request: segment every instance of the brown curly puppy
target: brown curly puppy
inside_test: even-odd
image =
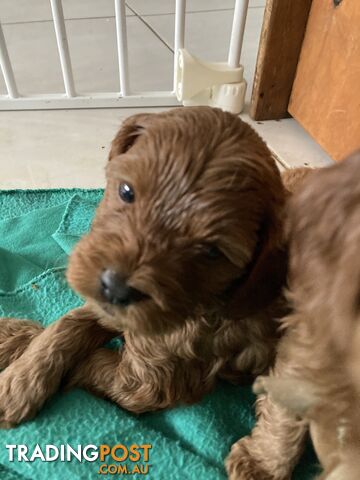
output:
[[[258,393],[268,391],[268,397],[261,399],[259,407],[260,417],[251,437],[242,440],[234,447],[228,462],[231,479],[272,479],[281,480],[289,478],[296,458],[295,452],[300,450],[305,425],[309,424],[312,439],[324,472],[321,478],[331,480],[357,480],[360,473],[360,219],[360,151],[339,165],[324,169],[311,175],[299,193],[292,198],[289,214],[290,253],[290,297],[294,306],[294,314],[284,319],[283,326],[286,332],[279,345],[279,351],[273,375],[269,377],[259,377],[253,388]]]
[[[206,107],[175,109],[164,113],[135,115],[125,122],[113,142],[107,168],[107,187],[90,232],[79,243],[71,257],[68,272],[69,284],[87,300],[85,306],[71,312],[44,330],[32,322],[1,319],[0,346],[0,368],[8,367],[0,374],[0,417],[4,425],[16,424],[32,416],[57,389],[66,375],[71,385],[81,386],[112,400],[130,411],[141,412],[168,407],[178,402],[194,403],[212,389],[217,377],[243,381],[266,370],[272,362],[278,337],[276,318],[284,314],[285,303],[280,292],[286,276],[286,253],[283,240],[283,212],[286,195],[279,172],[266,145],[249,126],[233,115]],[[119,353],[100,347],[109,339],[122,333],[126,344]]]

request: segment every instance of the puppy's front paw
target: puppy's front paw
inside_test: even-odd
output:
[[[226,460],[225,464],[229,480],[279,480],[263,470],[259,463],[250,453],[247,447],[248,442],[252,440],[247,437],[245,437],[234,444],[229,455]]]
[[[41,407],[46,399],[46,387],[42,381],[30,367],[25,369],[24,364],[20,364],[16,361],[3,371],[0,375],[0,428],[10,428],[15,426],[25,420],[32,418]]]

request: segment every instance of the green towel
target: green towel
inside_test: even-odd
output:
[[[220,382],[215,391],[197,405],[135,416],[106,401],[79,390],[58,394],[50,400],[36,418],[12,430],[0,430],[0,480],[38,480],[115,478],[120,475],[98,475],[100,461],[42,462],[38,459],[32,462],[9,461],[7,444],[27,445],[31,453],[38,443],[44,451],[46,445],[70,445],[75,448],[79,445],[113,445],[151,444],[149,475],[135,475],[131,477],[161,480],[183,479],[214,480],[226,478],[223,462],[233,442],[250,431],[254,423],[254,398],[249,387],[237,387]],[[102,190],[54,190],[50,191],[10,191],[0,192],[0,315],[36,319],[44,325],[48,325],[69,310],[81,304],[81,299],[67,287],[64,274],[69,253],[82,234],[88,230],[97,204],[102,196]],[[308,448],[293,478],[297,480],[309,480],[318,472],[312,450]],[[130,468],[135,465],[125,461]]]

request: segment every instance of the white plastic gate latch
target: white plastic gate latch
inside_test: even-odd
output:
[[[246,88],[247,84],[243,77],[243,66],[232,68],[227,63],[215,62],[207,62],[200,60],[193,56],[186,49],[179,49],[177,55],[175,78],[175,87],[177,99],[182,102],[184,106],[199,105],[208,105],[213,107],[217,107],[235,114],[239,114],[243,110]]]

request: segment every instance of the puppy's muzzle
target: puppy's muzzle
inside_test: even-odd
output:
[[[111,269],[107,269],[102,272],[100,279],[101,289],[101,294],[106,301],[111,304],[125,307],[138,302],[147,298],[149,298],[148,295],[126,284],[126,280],[117,273]]]

